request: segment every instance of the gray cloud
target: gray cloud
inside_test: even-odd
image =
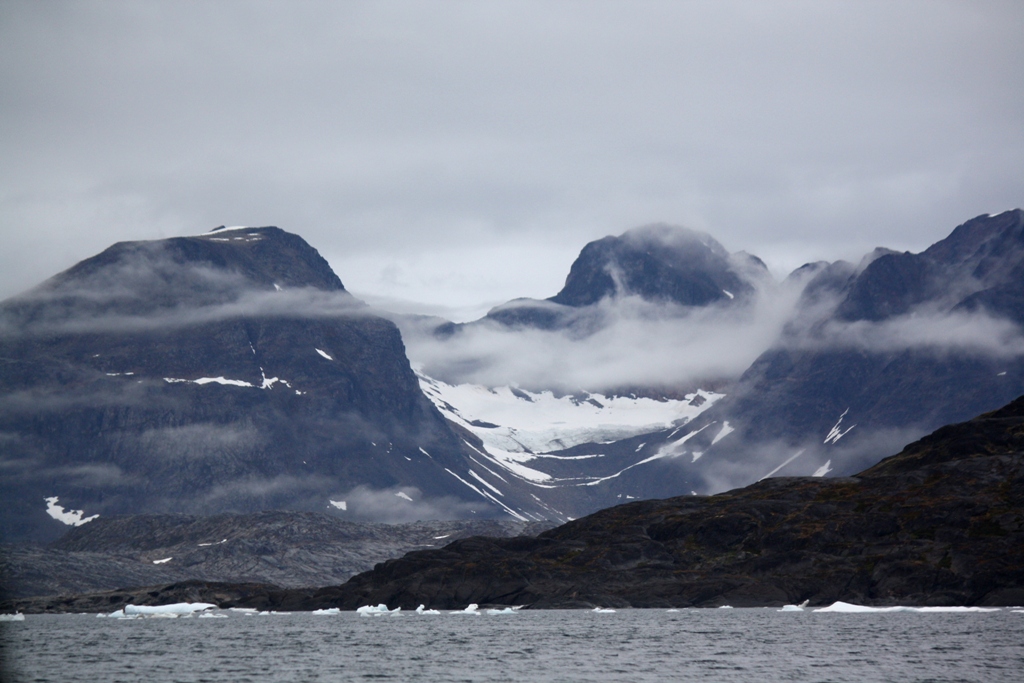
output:
[[[877,244],[918,251],[967,217],[1021,204],[1019,161],[1024,155],[1024,54],[1018,48],[1024,8],[1019,2],[674,3],[424,3],[179,3],[13,2],[0,5],[0,124],[5,132],[0,164],[0,223],[6,249],[0,259],[0,297],[13,294],[117,240],[166,237],[232,224],[275,224],[303,235],[330,260],[350,289],[371,294],[460,306],[554,293],[583,242],[660,219],[707,230],[732,249],[747,248],[781,272],[813,258],[855,258]]]
[[[517,385],[525,388],[599,391],[639,385],[673,387],[690,385],[697,382],[734,379],[777,340],[800,292],[789,286],[768,287],[745,306],[692,308],[646,302],[635,296],[609,298],[577,314],[592,318],[584,336],[575,330],[553,331],[505,327],[491,322],[469,326],[449,339],[438,339],[427,330],[416,330],[408,325],[402,330],[411,360],[422,365],[424,373],[451,382],[471,382],[490,386]]]
[[[381,489],[360,485],[344,493],[331,495],[330,500],[345,501],[347,509],[342,515],[347,519],[389,523],[400,523],[424,520],[449,520],[493,517],[494,511],[489,503],[483,501],[473,504],[451,497],[425,497],[417,487],[394,487]]]

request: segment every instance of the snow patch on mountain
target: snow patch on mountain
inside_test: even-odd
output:
[[[98,518],[99,514],[83,518],[84,510],[65,510],[62,506],[58,505],[59,497],[53,496],[44,499],[47,504],[46,512],[51,517],[67,525],[76,526],[81,526]]]

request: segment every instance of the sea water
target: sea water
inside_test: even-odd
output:
[[[419,615],[409,611],[366,617],[349,611],[331,615],[221,613],[229,618],[99,619],[94,615],[28,615],[23,622],[0,623],[4,681],[177,682],[311,681],[754,681],[761,683],[780,681],[1024,681],[1024,613],[1008,609],[978,613],[817,613],[809,610],[784,612],[773,609],[620,610],[613,612],[524,610],[508,614],[459,614]]]

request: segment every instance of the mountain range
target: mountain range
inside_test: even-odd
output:
[[[199,236],[118,244],[0,305],[0,493],[0,533],[5,541],[47,541],[88,520],[126,514],[248,514],[271,509],[319,512],[359,521],[491,518],[561,522],[625,501],[720,491],[773,475],[849,475],[937,427],[995,408],[1024,393],[1024,354],[1019,327],[1024,318],[1024,211],[974,218],[919,255],[878,249],[858,263],[813,263],[776,283],[756,256],[729,253],[705,233],[652,225],[587,244],[572,267],[562,290],[547,300],[515,300],[465,324],[386,314],[357,301],[311,245],[280,228],[222,228]]]

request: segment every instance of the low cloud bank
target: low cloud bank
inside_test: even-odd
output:
[[[401,523],[425,520],[453,520],[493,517],[493,509],[486,502],[470,503],[451,497],[425,497],[418,488],[406,486],[377,489],[364,485],[360,485],[346,492],[329,496],[334,513],[344,509],[340,514],[343,518],[351,520],[390,523]]]
[[[487,320],[466,326],[450,338],[441,339],[432,334],[432,330],[403,325],[403,332],[410,358],[422,366],[426,374],[454,384],[465,383],[563,391],[614,391],[624,387],[647,386],[676,387],[737,377],[777,339],[795,304],[797,293],[782,287],[770,294],[762,293],[746,305],[692,308],[672,304],[648,302],[632,295],[605,299],[587,313],[586,325],[554,330],[507,326]]]

